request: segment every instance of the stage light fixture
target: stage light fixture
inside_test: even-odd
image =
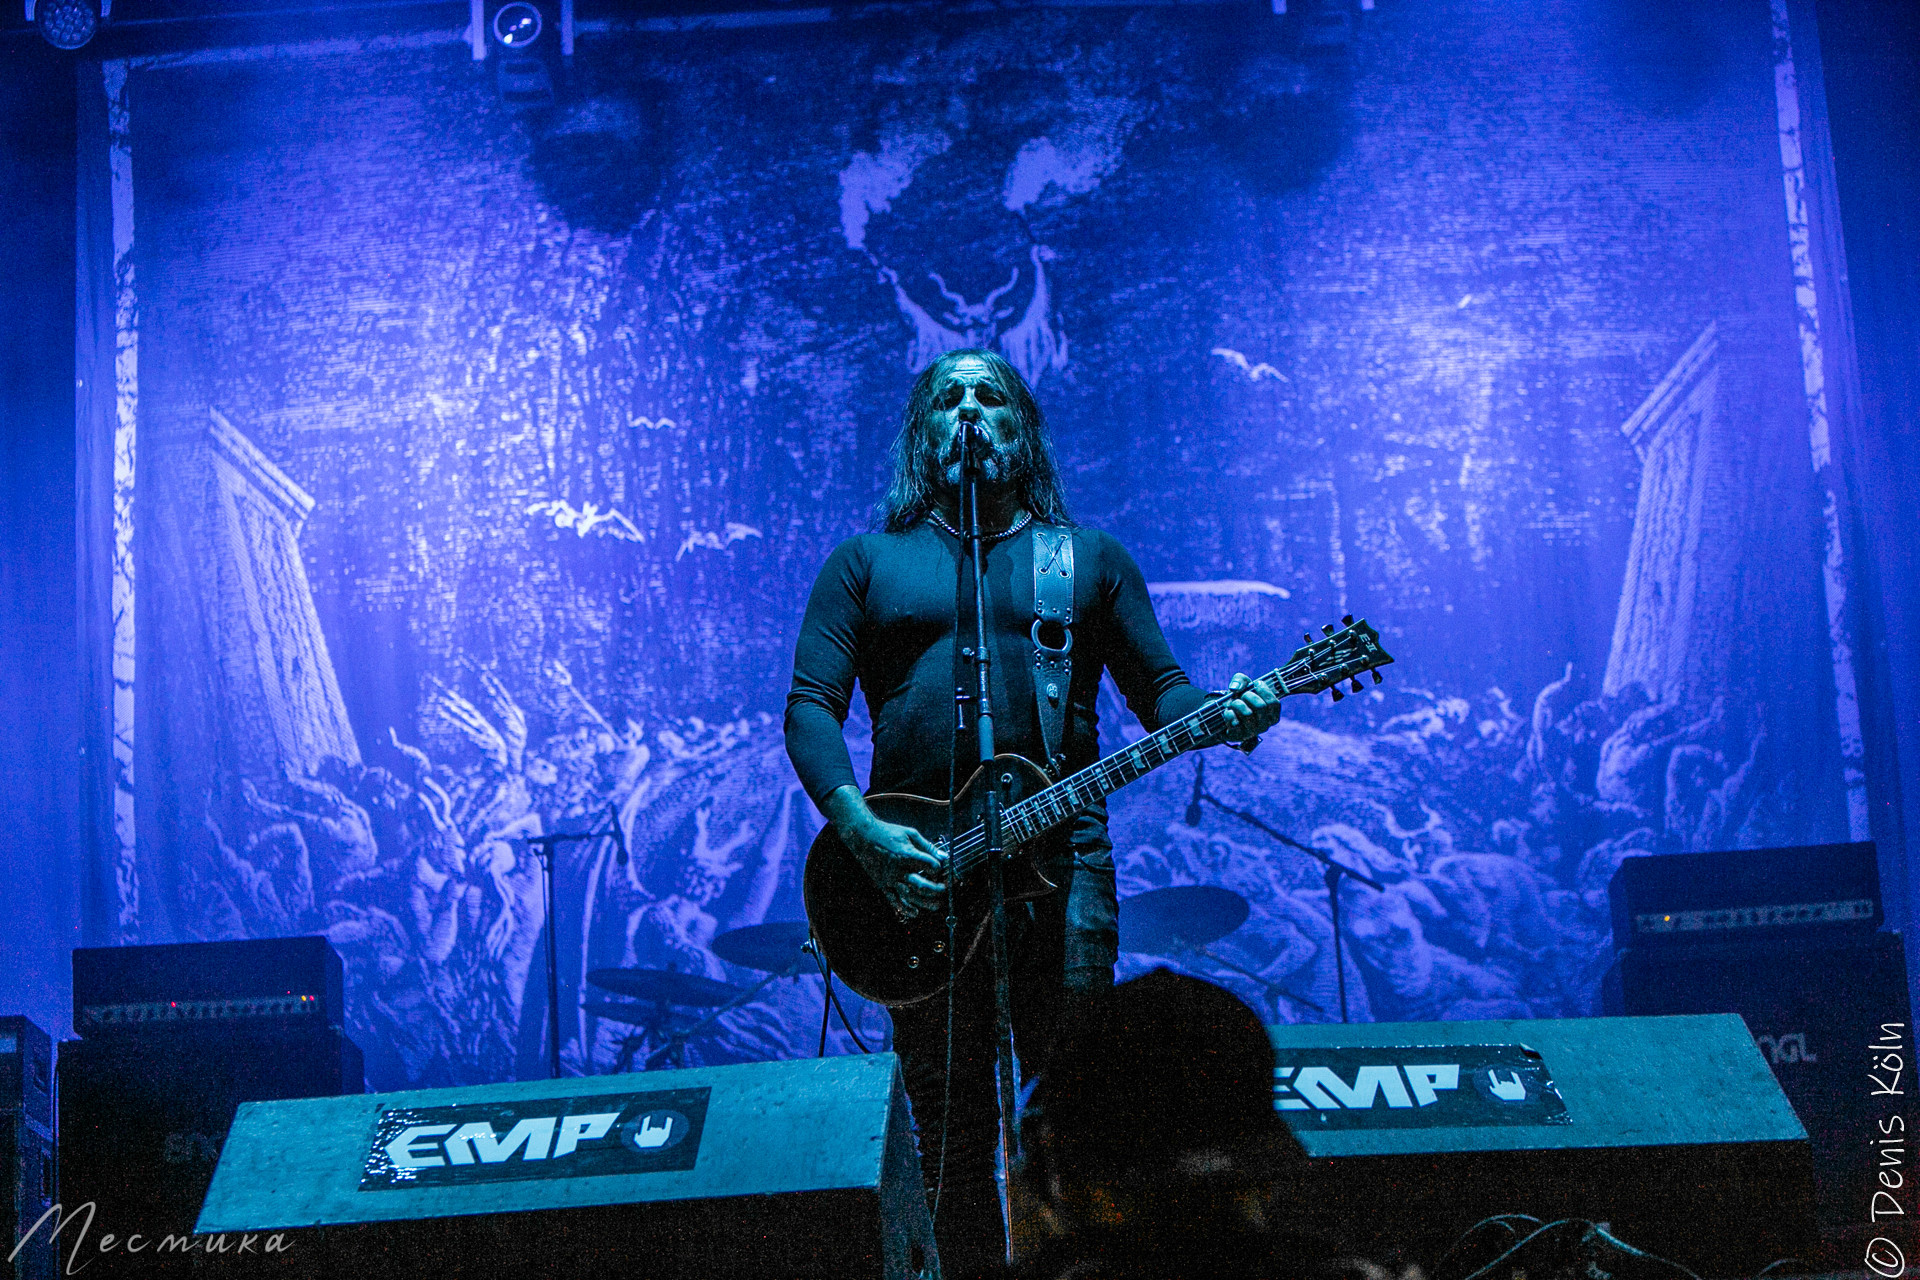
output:
[[[77,50],[90,42],[97,32],[106,12],[95,4],[95,0],[26,0],[25,15],[50,45],[63,50]]]
[[[474,49],[476,60],[494,60],[496,88],[503,105],[514,111],[537,111],[555,106],[571,50],[571,0],[472,0],[474,29],[482,33]],[[557,40],[547,33],[557,33]]]
[[[539,9],[525,0],[513,0],[498,9],[493,16],[491,27],[495,39],[504,47],[511,50],[523,50],[539,39],[545,24]]]

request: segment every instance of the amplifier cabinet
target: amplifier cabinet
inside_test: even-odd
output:
[[[1869,937],[1880,928],[1884,917],[1875,844],[1860,843],[1629,857],[1615,871],[1608,890],[1614,947],[1651,950],[1737,942],[1803,941],[1846,936]]]
[[[53,1203],[55,1172],[51,1133],[47,1126],[20,1107],[0,1108],[0,1259],[13,1252],[25,1233],[32,1231]],[[10,1265],[0,1265],[0,1275],[9,1280],[50,1280],[57,1273],[54,1252],[43,1229],[15,1252]]]
[[[264,1025],[278,1023],[344,1026],[342,961],[326,937],[298,937],[74,949],[72,956],[75,1032],[83,1038],[143,1034],[149,1031],[230,1023]]]
[[[1897,933],[1792,944],[1696,946],[1683,951],[1632,948],[1619,955],[1605,985],[1603,1000],[1609,1011],[1627,1014],[1735,1013],[1741,1016],[1810,1137],[1819,1219],[1828,1228],[1873,1222],[1872,1201],[1883,1188],[1877,1178],[1885,1123],[1912,1094],[1913,1043],[1903,944]],[[1897,1060],[1908,1069],[1896,1084],[1906,1096],[1874,1094],[1875,1063]],[[1907,1156],[1915,1147],[1903,1128],[1917,1119],[1909,1113],[1900,1120],[1898,1155]],[[1912,1196],[1902,1187],[1899,1201],[1912,1212]],[[1911,1163],[1906,1161],[1901,1180],[1912,1178]]]
[[[92,1240],[111,1232],[124,1242],[136,1234],[151,1242],[190,1235],[237,1107],[251,1101],[358,1093],[365,1090],[360,1050],[338,1030],[325,1027],[226,1026],[148,1032],[136,1038],[64,1042],[59,1059],[59,1150],[62,1205],[70,1213],[93,1204]],[[190,1256],[153,1254],[137,1259],[118,1251],[97,1257],[92,1275],[149,1274],[168,1266],[188,1268],[198,1260]],[[62,1248],[79,1229],[76,1224],[63,1233]]]
[[[27,1117],[44,1128],[52,1125],[52,1047],[49,1035],[28,1018],[17,1016],[0,1017],[0,1108],[21,1108]]]

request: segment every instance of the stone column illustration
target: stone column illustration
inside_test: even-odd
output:
[[[1733,621],[1736,560],[1739,548],[1736,493],[1719,399],[1719,342],[1711,322],[1622,427],[1643,465],[1628,559],[1604,681],[1604,693],[1613,695],[1638,682],[1659,702],[1724,689],[1728,629]]]
[[[285,767],[307,776],[328,755],[356,764],[360,759],[300,554],[297,536],[315,501],[278,468],[216,409],[206,436],[211,503],[201,541],[210,556],[200,586],[211,661],[235,758],[227,762],[240,776],[277,777]]]

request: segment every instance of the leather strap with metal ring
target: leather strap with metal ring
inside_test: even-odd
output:
[[[1064,776],[1066,762],[1065,725],[1070,693],[1074,579],[1074,552],[1071,531],[1036,523],[1033,536],[1035,617],[1030,634],[1034,652],[1034,684],[1037,712],[1047,769],[1057,779]],[[1063,638],[1060,647],[1049,646],[1043,637],[1048,623],[1058,624]]]

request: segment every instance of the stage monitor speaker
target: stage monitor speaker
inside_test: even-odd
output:
[[[1750,1276],[1777,1258],[1803,1253],[1813,1242],[1812,1188],[1807,1137],[1739,1017],[1691,1017],[1279,1026],[1271,1029],[1277,1052],[1275,1103],[1318,1165],[1307,1192],[1309,1222],[1339,1234],[1364,1254],[1388,1256],[1399,1250],[1430,1267],[1468,1228],[1498,1213],[1605,1221],[1626,1242],[1712,1276]]]
[[[1901,1109],[1913,1092],[1913,1042],[1903,944],[1897,933],[1795,944],[1699,946],[1680,951],[1633,948],[1622,953],[1609,973],[1603,996],[1608,1011],[1627,1014],[1736,1013],[1741,1015],[1811,1139],[1817,1212],[1824,1229],[1864,1226],[1912,1214],[1912,1137],[1905,1129],[1915,1118]],[[1890,1167],[1892,1189],[1877,1175]],[[1891,1203],[1902,1206],[1902,1215],[1883,1212]]]
[[[167,1236],[186,1244],[237,1107],[250,1101],[363,1092],[361,1052],[339,1030],[322,1026],[229,1024],[221,1026],[153,1029],[138,1037],[63,1042],[58,1060],[60,1192],[66,1214],[94,1205],[86,1252],[95,1259],[88,1275],[161,1274],[168,1268],[189,1269],[199,1260],[180,1247],[160,1248]],[[135,1235],[147,1242],[148,1251],[136,1259],[125,1251]],[[110,1253],[98,1253],[99,1238],[110,1233],[122,1243]],[[83,1226],[69,1223],[60,1239],[65,1250]]]
[[[879,1054],[248,1105],[240,1109],[197,1225],[201,1233],[285,1233],[286,1254],[319,1275],[622,1275],[924,1280],[937,1276],[937,1260],[896,1057]]]

